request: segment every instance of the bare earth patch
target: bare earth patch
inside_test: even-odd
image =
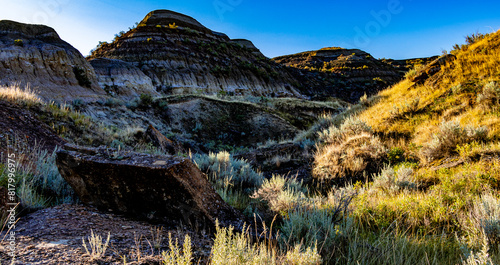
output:
[[[158,233],[154,231],[159,227],[145,222],[136,221],[111,213],[105,213],[88,206],[63,204],[58,206],[41,210],[20,218],[16,226],[16,264],[124,264],[124,256],[128,264],[161,264],[161,252],[168,250],[168,234],[172,233],[172,240],[178,239],[181,246],[184,241],[184,237],[187,233],[191,238],[194,257],[194,262],[206,263],[209,255],[212,242],[209,235],[202,232],[197,233],[180,228],[165,227]],[[104,259],[92,262],[82,245],[82,238],[87,239],[92,231],[106,239],[108,232],[112,235]],[[0,254],[1,264],[10,264],[11,259],[6,248],[9,243],[4,237],[5,231],[0,234]],[[159,235],[163,238],[156,249],[154,238]]]

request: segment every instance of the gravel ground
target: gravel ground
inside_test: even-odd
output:
[[[152,225],[144,222],[136,221],[111,213],[103,213],[89,206],[65,204],[41,210],[20,218],[15,229],[16,251],[15,264],[124,264],[125,259],[127,264],[161,264],[161,252],[168,249],[168,234],[172,233],[172,238],[178,238],[180,246],[184,241],[184,234],[190,234],[194,256],[194,263],[205,264],[209,255],[212,242],[210,236],[201,232],[195,233],[184,228],[166,227]],[[92,230],[96,234],[106,239],[108,232],[111,236],[109,246],[103,258],[92,261],[83,247],[82,238],[88,239]],[[0,239],[0,254],[1,264],[11,264],[12,259],[8,254],[7,247],[10,243],[5,235],[7,231],[2,231]],[[162,240],[155,240],[159,235]]]

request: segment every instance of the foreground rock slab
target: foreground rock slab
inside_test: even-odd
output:
[[[224,225],[239,226],[239,214],[221,199],[203,174],[189,159],[172,156],[163,156],[119,151],[102,148],[85,148],[67,145],[65,149],[57,152],[57,165],[62,176],[72,187],[82,202],[88,205],[92,205],[102,210],[109,210],[153,222],[176,225],[183,224],[194,228],[212,230],[217,219]]]

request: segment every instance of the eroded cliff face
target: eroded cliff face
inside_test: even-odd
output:
[[[124,99],[131,99],[139,97],[142,94],[148,94],[154,96],[160,96],[153,85],[151,78],[147,76],[138,68],[132,64],[119,60],[113,59],[99,58],[88,61],[93,67],[97,75],[99,84],[110,96],[117,97]]]
[[[128,62],[142,70],[152,81],[153,86],[159,91],[168,94],[203,93],[226,93],[238,95],[277,96],[288,96],[303,97],[296,88],[297,81],[284,67],[265,58],[250,41],[242,40],[231,41],[225,34],[211,31],[192,18],[175,12],[164,10],[158,10],[150,13],[133,29],[119,37],[112,43],[102,43],[88,59],[104,58],[121,60]]]
[[[77,98],[88,101],[95,100],[106,94],[98,84],[94,69],[74,47],[60,39],[58,35],[52,28],[41,25],[31,25],[5,20],[1,20],[0,25],[0,66],[1,86],[16,83],[23,87],[27,85],[38,92],[41,97],[47,100],[69,101]]]

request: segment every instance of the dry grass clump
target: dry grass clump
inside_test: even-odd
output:
[[[14,84],[9,86],[0,86],[0,99],[6,100],[18,104],[24,104],[30,106],[36,104],[41,104],[42,101],[35,91],[31,90],[28,85],[23,89],[19,87],[19,85]]]
[[[226,228],[220,227],[217,222],[215,239],[210,256],[210,260],[209,264],[233,265],[246,264],[285,264],[289,265],[296,264],[306,264],[317,265],[321,264],[322,260],[315,247],[303,247],[299,243],[287,251],[282,251],[269,240],[253,243],[248,230],[243,227],[243,233],[235,233],[233,227]]]
[[[94,234],[93,230],[91,230],[91,234],[88,238],[88,241],[89,247],[87,247],[86,241],[84,237],[82,239],[82,244],[88,256],[90,257],[91,261],[94,261],[99,260],[104,257],[107,249],[109,245],[110,238],[110,234],[109,232],[105,242],[102,241],[102,237],[96,234]]]
[[[357,118],[349,118],[338,128],[334,126],[320,133],[320,137],[326,144],[319,148],[314,160],[313,175],[318,179],[323,180],[342,179],[343,181],[354,180],[358,180],[366,178],[367,174],[376,173],[382,165],[386,158],[386,149],[379,138],[371,133],[371,128]]]
[[[190,236],[186,234],[185,237],[184,242],[181,249],[178,244],[177,238],[174,244],[170,232],[169,234],[169,251],[163,251],[162,254],[163,260],[163,264],[168,265],[190,265],[193,258],[192,246]]]
[[[216,234],[210,257],[210,264],[219,264],[223,265],[230,264],[276,264],[277,254],[275,249],[269,249],[264,243],[258,244],[252,244],[250,237],[244,228],[245,233],[235,233],[233,227],[226,228],[224,227],[219,227],[217,222]]]
[[[486,140],[488,134],[488,130],[485,126],[477,127],[468,127],[470,126],[462,127],[457,121],[452,121],[448,122],[443,122],[439,128],[439,132],[433,135],[432,141],[422,148],[421,153],[422,157],[428,162],[429,162],[457,153],[457,146],[476,141],[478,142]]]

